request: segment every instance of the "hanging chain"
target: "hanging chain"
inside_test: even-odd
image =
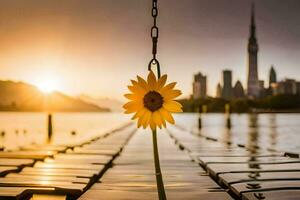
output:
[[[157,70],[157,78],[160,78],[160,65],[156,57],[157,51],[157,47],[159,31],[157,25],[157,17],[158,13],[157,4],[157,0],[152,0],[152,12],[151,12],[153,19],[153,25],[151,29],[152,47],[152,53],[153,57],[150,61],[148,65],[148,70],[151,71],[151,67],[156,64]],[[156,129],[152,131],[153,148],[154,158],[156,176],[157,188],[158,192],[159,200],[167,200],[164,188],[163,180],[161,171],[160,166],[158,150],[157,143],[157,135]]]
[[[159,30],[157,26],[157,21],[158,11],[157,4],[157,0],[152,0],[152,12],[151,12],[153,19],[153,25],[151,29],[152,47],[152,53],[153,57],[149,63],[148,68],[148,70],[151,70],[151,66],[153,65],[157,65],[157,70],[158,78],[160,78],[160,65],[156,57],[157,51],[157,47],[159,32]]]

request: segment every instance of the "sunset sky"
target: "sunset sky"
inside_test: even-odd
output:
[[[147,73],[147,65],[151,57],[151,51],[150,28],[152,24],[150,0],[0,0],[0,79],[29,82],[36,85],[49,83],[54,85],[57,89],[71,95],[87,94],[97,97],[110,97],[118,99],[122,99],[121,95],[127,90],[126,86],[137,73],[145,77]],[[178,82],[178,87],[183,90],[184,95],[188,96],[192,90],[191,84],[194,73],[201,71],[208,76],[208,94],[215,95],[215,86],[221,79],[222,69],[229,69],[233,70],[234,83],[238,78],[245,86],[247,73],[247,42],[249,31],[251,0],[159,0],[159,17],[158,21],[160,30],[158,55],[162,68],[162,73],[168,73],[171,80]],[[259,54],[259,78],[267,81],[270,65],[274,64],[279,80],[288,77],[300,80],[300,0],[261,0],[255,1],[256,9],[257,36],[260,49]]]

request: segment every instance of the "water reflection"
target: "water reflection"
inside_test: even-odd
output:
[[[249,178],[255,181],[256,180],[260,177],[260,173],[256,170],[261,168],[256,156],[258,149],[259,128],[258,123],[258,115],[256,114],[251,114],[248,119],[249,121],[248,143],[247,148],[249,148],[249,154],[248,167],[253,170],[248,175]],[[251,182],[247,183],[247,188],[252,189],[257,189],[261,188],[261,186],[259,182]],[[264,193],[254,193],[255,196],[259,199],[263,199],[265,198],[263,194]]]
[[[224,142],[225,140],[228,146],[229,147],[232,143],[232,134],[231,129],[227,128],[225,128],[224,131],[224,138],[223,136]]]
[[[269,117],[269,121],[270,127],[269,129],[270,133],[269,131],[270,141],[270,148],[271,150],[275,150],[276,148],[277,140],[278,136],[277,129],[277,119],[275,114],[271,114]]]
[[[249,168],[255,169],[259,169],[260,168],[259,164],[255,163],[257,162],[257,159],[255,155],[257,153],[258,139],[259,134],[258,129],[258,125],[257,123],[258,119],[258,115],[256,114],[252,114],[248,116],[249,122],[248,142],[247,147],[249,150]],[[250,173],[249,176],[251,178],[255,178],[260,175],[256,173]]]
[[[248,132],[247,137],[248,135],[247,147],[251,150],[249,151],[255,153],[258,146],[259,129],[258,124],[258,114],[250,114],[248,117]]]
[[[226,127],[229,129],[231,129],[232,124],[231,123],[231,114],[229,113],[227,113],[225,114],[226,118]]]

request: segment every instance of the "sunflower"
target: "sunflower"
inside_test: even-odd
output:
[[[173,124],[175,123],[174,119],[171,114],[172,113],[182,112],[182,105],[174,100],[177,97],[182,94],[180,90],[174,89],[176,82],[168,83],[170,84],[165,85],[167,80],[167,75],[163,75],[162,77],[157,80],[153,72],[151,70],[147,78],[147,81],[137,75],[137,80],[131,80],[132,85],[128,86],[128,88],[132,93],[123,95],[130,101],[123,106],[126,114],[130,114],[135,113],[132,119],[137,119],[138,121],[137,126],[140,127],[146,128],[149,126],[153,130],[155,130],[157,126],[158,128],[166,127],[166,122]]]

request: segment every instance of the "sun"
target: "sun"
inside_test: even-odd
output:
[[[57,82],[53,80],[50,79],[46,80],[42,80],[38,83],[36,84],[39,89],[43,92],[46,93],[50,93],[58,89],[59,89],[59,85],[58,82]]]

